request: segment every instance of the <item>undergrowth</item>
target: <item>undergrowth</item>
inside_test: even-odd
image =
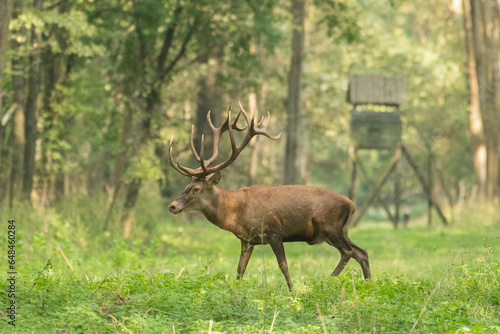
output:
[[[127,240],[120,237],[120,228],[112,224],[106,232],[101,228],[105,205],[97,198],[75,200],[50,210],[33,210],[20,206],[0,211],[1,221],[16,219],[16,327],[9,326],[5,311],[10,299],[5,292],[1,297],[0,333],[196,333],[204,332],[249,333],[500,333],[500,221],[490,212],[486,218],[476,211],[462,214],[460,221],[449,227],[436,226],[428,228],[417,222],[406,229],[394,230],[388,224],[365,222],[349,233],[352,239],[368,251],[374,280],[370,282],[361,279],[359,265],[352,259],[340,277],[333,278],[329,275],[339,260],[338,251],[327,245],[309,246],[302,243],[286,244],[287,257],[296,291],[289,292],[270,248],[265,246],[256,248],[243,281],[234,280],[240,245],[236,238],[204,221],[182,222],[165,212],[161,200],[148,198],[137,205],[133,237]],[[6,269],[2,269],[2,282],[7,281]],[[7,268],[7,255],[0,263]]]

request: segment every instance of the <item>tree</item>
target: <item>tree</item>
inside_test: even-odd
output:
[[[294,0],[292,3],[292,58],[289,72],[288,83],[288,92],[286,105],[287,113],[287,136],[284,168],[284,180],[285,184],[296,184],[300,182],[299,165],[300,160],[306,159],[300,155],[300,142],[303,141],[300,120],[301,122],[301,88],[302,66],[304,50],[304,28],[305,14],[305,0]]]
[[[128,34],[121,47],[117,48],[117,65],[125,67],[125,75],[121,75],[117,83],[118,89],[128,96],[133,97],[127,105],[131,110],[127,111],[120,142],[126,145],[121,148],[115,168],[113,199],[109,209],[106,223],[110,219],[112,211],[119,196],[119,190],[125,187],[125,198],[120,220],[123,226],[123,236],[129,237],[132,227],[132,214],[144,177],[144,173],[133,174],[129,172],[129,180],[123,184],[123,178],[133,161],[137,162],[148,150],[151,140],[155,135],[158,124],[162,90],[171,80],[180,63],[185,58],[194,35],[209,24],[203,21],[209,18],[203,14],[203,4],[192,2],[182,3],[178,1],[161,4],[156,1],[140,1],[133,3],[132,7],[123,8],[120,4],[114,7],[112,21],[117,22],[120,27],[132,28],[133,34]],[[132,117],[132,113],[138,113],[139,117]],[[214,46],[208,46],[207,53]],[[114,39],[108,42],[114,44]]]
[[[0,2],[0,83],[3,79],[3,77],[5,66],[7,59],[7,53],[10,37],[9,28],[8,30],[10,20],[13,2],[12,0],[7,0]],[[0,106],[2,106],[2,98],[4,94],[3,90],[0,85]]]
[[[41,39],[40,33],[33,23],[31,29],[31,44],[33,47],[29,59],[29,69],[28,90],[25,111],[25,139],[24,156],[23,195],[24,199],[31,202],[31,192],[33,188],[33,177],[35,169],[35,157],[36,145],[38,134],[37,125],[38,109],[37,102],[40,90],[41,83],[41,79],[40,75],[41,67],[40,43]],[[41,11],[43,6],[43,0],[34,0],[34,9]]]
[[[4,72],[5,67],[7,60],[7,52],[9,44],[10,36],[9,29],[8,29],[11,16],[13,0],[7,0],[0,3],[0,188],[2,183],[2,171],[5,167],[3,163],[5,159],[2,159],[4,135],[4,124],[3,120],[4,116],[3,105],[3,97],[5,93],[1,84],[3,82]]]
[[[469,117],[471,140],[476,178],[480,195],[490,200],[498,199],[500,195],[500,127],[500,80],[500,4],[493,0],[463,0],[463,6],[467,56],[469,88]]]
[[[253,12],[249,11],[246,3],[231,1],[213,3],[209,1],[173,1],[160,4],[158,1],[137,1],[130,7],[116,6],[113,10],[113,17],[104,21],[108,27],[110,22],[117,22],[113,27],[129,29],[125,37],[118,43],[119,47],[114,49],[116,60],[115,66],[124,68],[119,74],[110,74],[118,91],[129,99],[126,108],[133,108],[134,117],[126,117],[126,121],[135,122],[123,127],[132,129],[132,133],[122,131],[121,136],[129,142],[121,151],[117,157],[119,164],[115,165],[115,182],[113,200],[107,217],[112,217],[111,212],[120,196],[116,190],[124,189],[124,201],[120,221],[123,227],[124,236],[128,236],[132,228],[132,213],[144,179],[160,177],[163,168],[159,168],[154,162],[155,168],[144,168],[140,165],[145,161],[164,161],[163,150],[156,142],[161,139],[158,134],[162,127],[172,126],[172,117],[167,113],[161,113],[161,107],[174,79],[180,68],[185,71],[193,67],[206,66],[209,71],[213,71],[218,62],[224,59],[225,52],[231,52],[236,60],[228,58],[233,62],[245,63],[249,38],[252,34],[247,25],[252,19]],[[197,99],[200,103],[199,112],[205,120],[207,109],[207,96],[214,102],[214,97],[206,95],[219,76],[215,73],[205,73],[206,77],[199,77],[199,86]],[[117,45],[116,39],[109,39],[110,45]],[[218,94],[214,88],[212,94]],[[99,13],[107,13],[103,9]],[[213,105],[210,109],[218,108]]]
[[[140,17],[141,12],[145,10],[150,10],[153,8],[146,8],[153,4],[143,3],[135,8],[134,12],[136,20],[136,30],[141,51],[139,60],[142,64],[146,65],[150,57],[156,58],[156,62],[155,74],[149,78],[143,78],[143,91],[139,93],[144,101],[144,108],[142,111],[142,119],[139,132],[139,140],[138,149],[143,150],[152,136],[152,122],[158,111],[160,103],[160,93],[166,78],[170,77],[179,60],[183,58],[186,52],[186,49],[196,29],[199,29],[199,17],[195,15],[193,18],[184,18],[187,29],[185,32],[178,32],[182,15],[184,14],[185,8],[179,3],[172,7],[173,14],[173,18],[165,33],[162,45],[157,56],[153,50],[152,54],[146,53],[149,46],[145,44],[145,29],[149,28],[145,17]],[[123,234],[125,238],[129,238],[132,227],[132,214],[142,182],[142,178],[138,177],[134,177],[127,187],[126,194],[121,220],[123,224]],[[173,58],[170,53],[177,53]],[[178,50],[174,51],[174,47],[178,47]],[[125,132],[123,136],[129,136]],[[169,61],[169,56],[172,57]]]

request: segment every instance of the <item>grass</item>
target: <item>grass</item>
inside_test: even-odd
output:
[[[364,281],[360,276],[360,266],[352,259],[340,277],[333,278],[329,276],[339,260],[338,251],[326,244],[311,246],[301,243],[290,243],[285,246],[291,275],[297,290],[290,294],[270,248],[266,246],[256,247],[243,282],[235,280],[240,243],[234,236],[204,221],[183,222],[166,212],[160,199],[146,198],[138,204],[134,234],[131,240],[121,239],[117,226],[103,234],[101,224],[104,208],[98,198],[71,201],[54,210],[32,211],[21,206],[0,211],[1,220],[16,219],[16,328],[9,326],[5,311],[10,299],[5,292],[1,297],[0,333],[206,333],[210,332],[247,333],[500,333],[500,222],[497,209],[489,207],[463,214],[460,221],[449,227],[437,226],[426,228],[423,218],[414,220],[408,229],[395,230],[386,222],[364,222],[350,232],[351,239],[369,252],[374,282]],[[2,269],[1,278],[6,283],[8,270]],[[2,261],[2,268],[7,268],[7,255]]]

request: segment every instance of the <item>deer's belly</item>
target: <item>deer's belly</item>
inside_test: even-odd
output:
[[[326,241],[327,239],[323,234],[319,234],[311,237],[307,237],[301,236],[300,235],[288,237],[283,239],[283,242],[307,242],[309,245],[313,245],[322,243]]]

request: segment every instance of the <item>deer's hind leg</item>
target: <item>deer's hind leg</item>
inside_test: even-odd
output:
[[[354,252],[351,246],[341,237],[339,238],[330,236],[327,241],[329,244],[338,249],[341,255],[341,258],[338,264],[330,276],[338,276],[343,270],[351,258],[355,257]]]
[[[351,248],[353,251],[353,256],[358,263],[359,263],[362,268],[364,278],[371,281],[371,273],[369,264],[368,255],[367,251],[358,246],[349,239],[347,235],[347,228],[345,231],[344,239],[350,244]]]
[[[367,252],[358,246],[350,240],[347,234],[348,230],[347,223],[351,215],[346,213],[344,219],[341,220],[341,224],[333,224],[322,229],[323,234],[326,236],[328,243],[338,249],[341,255],[341,259],[331,275],[332,276],[338,276],[343,270],[350,259],[353,258],[360,264],[365,279],[371,280],[371,275]]]
[[[364,278],[371,281],[371,275],[368,258],[368,254],[366,251],[355,244],[347,238],[342,238],[340,239],[328,239],[328,243],[338,249],[341,255],[341,258],[337,266],[334,270],[331,276],[338,276],[343,270],[350,259],[353,258],[359,263],[363,271]]]

